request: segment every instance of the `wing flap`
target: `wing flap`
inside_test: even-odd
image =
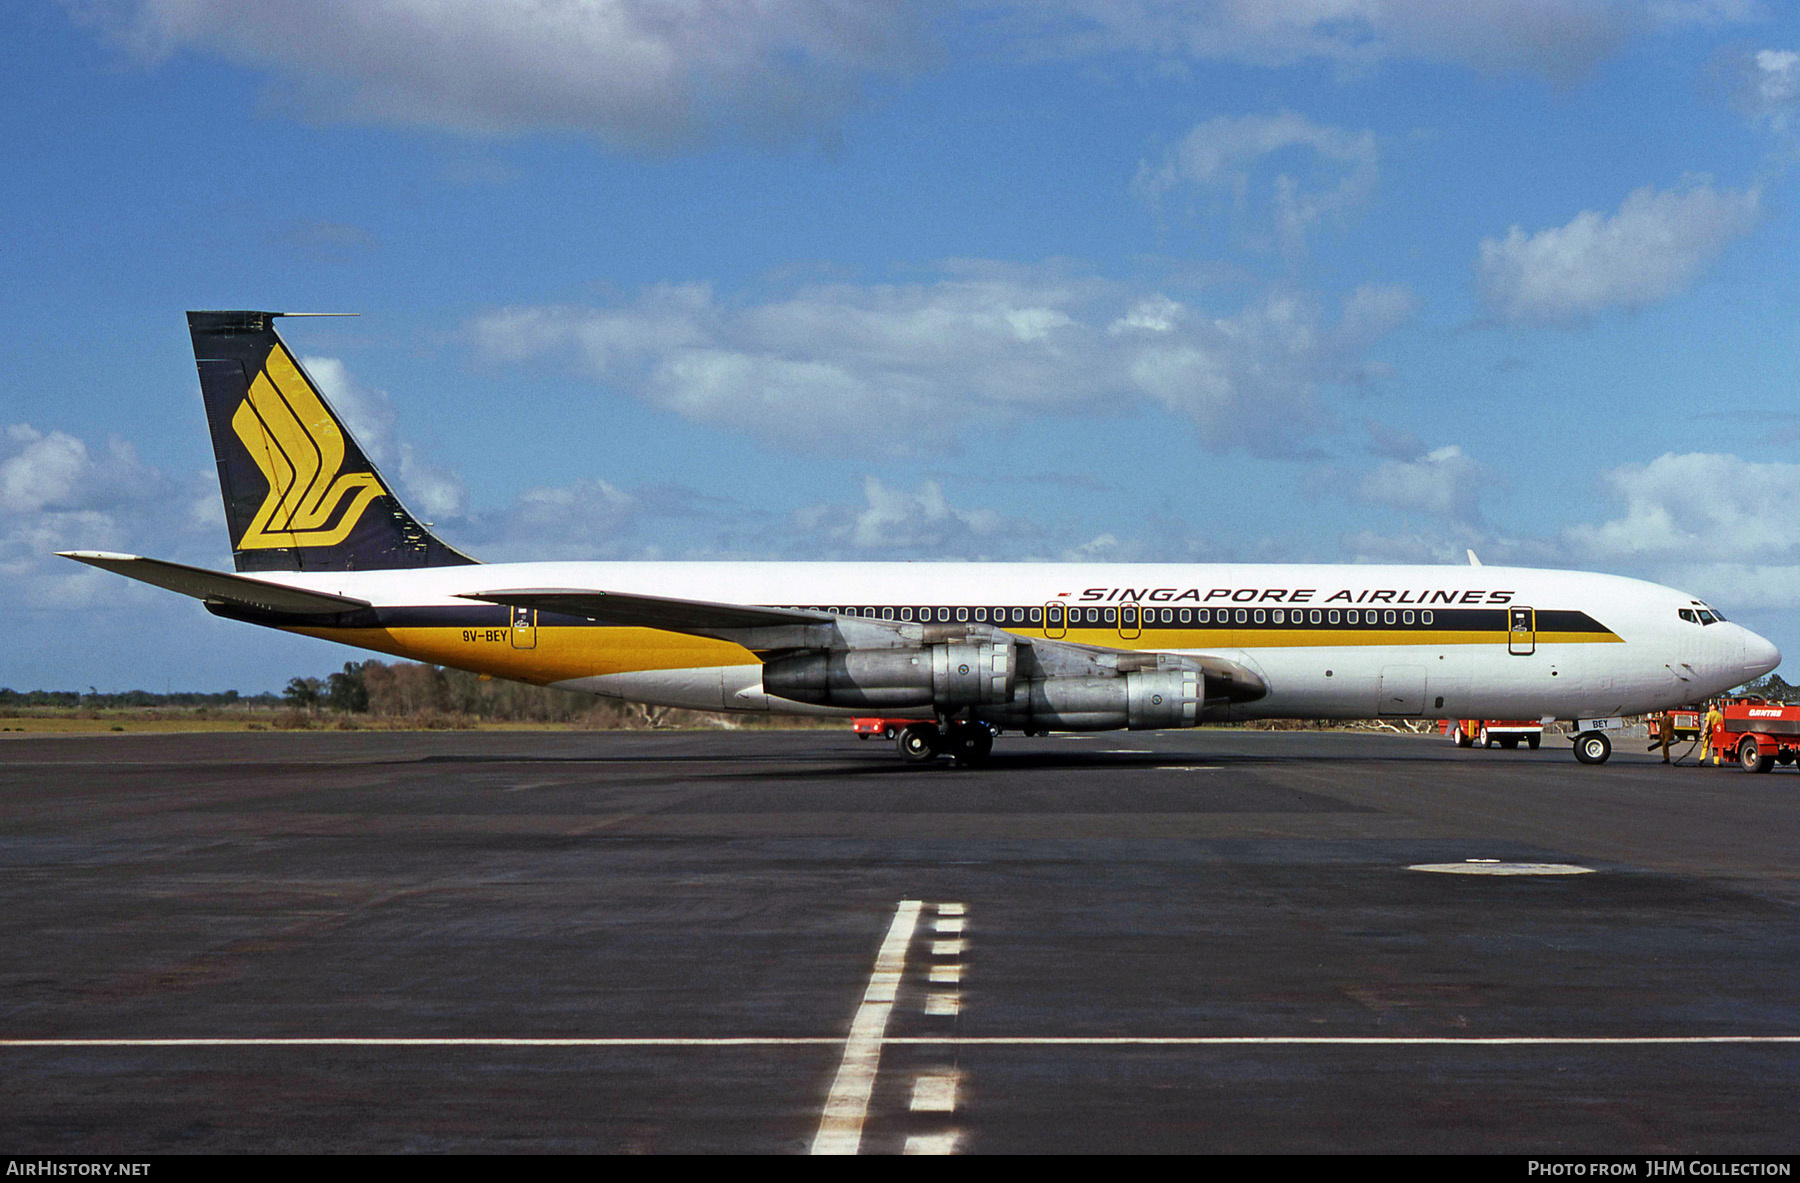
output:
[[[56,553],[73,560],[204,601],[278,613],[310,615],[347,612],[369,607],[368,601],[325,592],[296,588],[241,575],[230,574],[141,556],[103,552],[75,551]]]

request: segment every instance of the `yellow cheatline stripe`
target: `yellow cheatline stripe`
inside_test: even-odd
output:
[[[514,649],[507,625],[493,625],[476,628],[444,627],[364,629],[298,627],[287,630],[415,660],[541,684],[574,678],[622,673],[760,664],[755,655],[734,643],[645,628],[575,628],[536,626],[534,648]]]

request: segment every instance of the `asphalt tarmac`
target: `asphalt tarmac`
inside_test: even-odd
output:
[[[1800,773],[1668,768],[1628,740],[1605,767],[1578,766],[1563,739],[1534,752],[1459,750],[1435,737],[1207,731],[1000,740],[987,768],[905,767],[888,744],[839,733],[343,733],[0,739],[0,1150],[16,1154],[369,1151],[736,1152],[1449,1152],[1787,1155],[1800,1149]]]

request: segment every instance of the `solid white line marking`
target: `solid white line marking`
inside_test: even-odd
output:
[[[743,1047],[839,1045],[842,1041],[835,1037],[261,1037],[83,1038],[0,1039],[0,1048],[165,1047],[422,1047]]]
[[[1588,1037],[1570,1036],[1435,1037],[1319,1036],[1007,1036],[977,1037],[947,1035],[883,1037],[883,1044],[922,1046],[1235,1046],[1261,1045],[1322,1046],[1611,1046],[1800,1045],[1800,1035],[1641,1036]],[[0,1039],[0,1047],[21,1050],[68,1048],[351,1047],[431,1048],[444,1047],[546,1048],[746,1047],[835,1046],[844,1042],[835,1037],[744,1037],[221,1037]]]
[[[947,916],[960,916],[966,914],[966,906],[961,903],[939,903],[936,908],[937,914]]]
[[[1462,863],[1419,864],[1407,866],[1409,870],[1438,873],[1476,875],[1541,875],[1575,875],[1593,873],[1593,868],[1570,864],[1538,863],[1503,863],[1485,860],[1472,860]]]
[[[1184,772],[1218,770],[1223,766],[1158,766],[1159,770],[1168,771],[1177,771]]]
[[[928,995],[924,1011],[928,1015],[958,1015],[960,1008],[960,997],[958,993],[952,992],[933,992]]]
[[[938,940],[932,943],[931,950],[933,956],[959,956],[964,952],[965,942],[961,939]]]
[[[911,1110],[917,1112],[954,1112],[956,1103],[957,1079],[954,1075],[942,1074],[921,1075],[916,1080],[910,1103]]]
[[[856,1155],[878,1067],[885,1029],[893,1006],[894,990],[904,969],[906,953],[917,925],[922,904],[915,899],[900,902],[891,927],[879,951],[871,981],[845,1042],[843,1057],[823,1112],[811,1153]]]
[[[965,922],[962,918],[942,918],[934,921],[934,930],[939,933],[954,934],[960,933],[964,930]]]
[[[959,1137],[957,1132],[927,1135],[911,1135],[906,1138],[903,1153],[907,1155],[954,1155]]]
[[[1276,1045],[1301,1046],[1639,1046],[1800,1044],[1800,1035],[1757,1036],[1732,1036],[1538,1037],[1528,1036],[1492,1037],[1266,1036],[1162,1037],[1100,1036],[1009,1036],[981,1037],[937,1036],[892,1037],[885,1042],[896,1045],[1017,1046],[1231,1046]]]
[[[961,979],[961,965],[948,965],[946,966],[935,966],[930,970],[929,979],[932,983],[958,983]]]

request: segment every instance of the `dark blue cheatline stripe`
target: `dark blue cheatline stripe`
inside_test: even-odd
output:
[[[1206,633],[1228,630],[1238,633],[1367,630],[1419,633],[1507,632],[1510,617],[1506,608],[1399,609],[1393,608],[1280,609],[1236,608],[1165,609],[1146,606],[1139,628],[1147,630],[1183,630]],[[208,605],[217,615],[259,624],[347,628],[491,628],[512,626],[510,607],[471,603],[446,606],[385,606],[338,614],[292,615]],[[1043,606],[978,605],[786,605],[810,610],[900,623],[929,622],[992,624],[1001,628],[1035,629],[1045,627]],[[1536,632],[1606,635],[1611,630],[1582,611],[1536,610]],[[1121,627],[1118,607],[1068,607],[1065,628],[1088,630]],[[545,611],[537,613],[536,624],[542,628],[622,627],[582,616]],[[1173,619],[1161,618],[1166,610]]]

